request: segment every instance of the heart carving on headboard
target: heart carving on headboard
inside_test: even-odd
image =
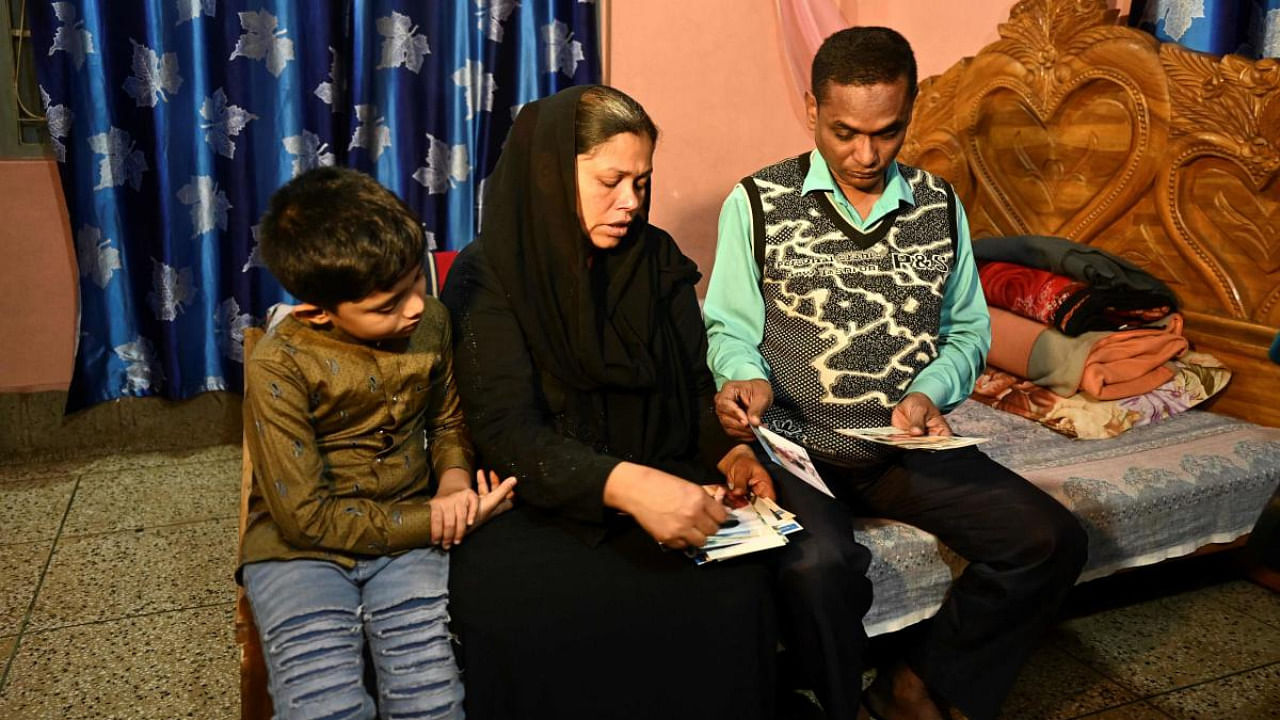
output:
[[[1175,231],[1170,233],[1174,241],[1206,278],[1210,289],[1232,315],[1239,318],[1266,321],[1276,297],[1276,288],[1280,281],[1275,275],[1280,266],[1280,199],[1280,170],[1260,175],[1253,174],[1236,159],[1210,145],[1198,145],[1178,154],[1164,174],[1163,191],[1158,197],[1160,208]]]
[[[1152,174],[1150,129],[1143,108],[1143,100],[1103,68],[1091,68],[1067,79],[1042,112],[1031,88],[1007,75],[993,80],[973,105],[968,140],[978,180],[992,197],[998,208],[1019,231],[1065,236],[1084,242],[1133,203],[1143,193]]]
[[[956,193],[967,206],[972,198],[973,183],[965,157],[963,145],[951,130],[935,130],[919,141],[912,139],[904,147],[901,158],[909,164],[921,168],[950,182]]]

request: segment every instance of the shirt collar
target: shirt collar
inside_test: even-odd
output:
[[[801,189],[802,194],[818,191],[831,193],[837,205],[849,216],[854,219],[861,219],[863,225],[868,225],[876,222],[890,211],[895,210],[904,202],[914,207],[914,197],[910,186],[902,175],[895,160],[886,171],[886,179],[884,191],[873,207],[871,212],[867,218],[861,218],[836,185],[828,166],[819,151],[815,149],[810,154],[809,168]]]

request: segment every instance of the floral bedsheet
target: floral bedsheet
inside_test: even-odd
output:
[[[1032,421],[968,400],[948,417],[957,434],[991,437],[981,448],[995,460],[1016,471],[1063,503],[1080,518],[1090,537],[1089,557],[1081,582],[1124,570],[1191,553],[1202,545],[1232,541],[1249,532],[1280,479],[1280,431],[1199,410],[1191,410],[1103,441],[1072,440]],[[863,623],[870,635],[888,633],[934,615],[952,581],[966,562],[927,533],[907,525],[881,519],[865,519],[855,526],[855,538],[872,550],[874,558],[868,573],[875,587],[875,601]]]

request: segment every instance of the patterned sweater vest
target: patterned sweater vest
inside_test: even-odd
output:
[[[763,339],[758,348],[771,369],[775,402],[762,418],[771,428],[803,445],[817,457],[838,464],[860,464],[889,456],[888,447],[856,440],[839,433],[839,429],[889,425],[892,410],[917,374],[937,357],[943,294],[955,259],[956,219],[954,192],[946,182],[922,170],[903,165],[898,168],[912,190],[915,206],[904,203],[865,234],[845,220],[827,192],[800,193],[810,164],[808,153],[762,169],[742,181],[751,207],[756,258],[762,269],[762,293],[766,309]]]

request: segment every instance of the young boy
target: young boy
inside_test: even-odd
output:
[[[500,484],[478,472],[479,495],[469,487],[473,454],[453,381],[448,311],[426,293],[421,261],[425,234],[410,209],[371,177],[349,169],[321,168],[300,175],[275,193],[262,223],[261,254],[274,276],[302,303],[264,337],[246,363],[247,440],[255,472],[249,519],[240,557],[242,578],[263,642],[276,718],[374,718],[376,705],[363,686],[363,645],[367,637],[377,677],[377,711],[384,717],[462,718],[462,691],[447,630],[448,549],[488,517],[509,507],[514,477]],[[434,497],[428,490],[433,477],[439,482]]]

